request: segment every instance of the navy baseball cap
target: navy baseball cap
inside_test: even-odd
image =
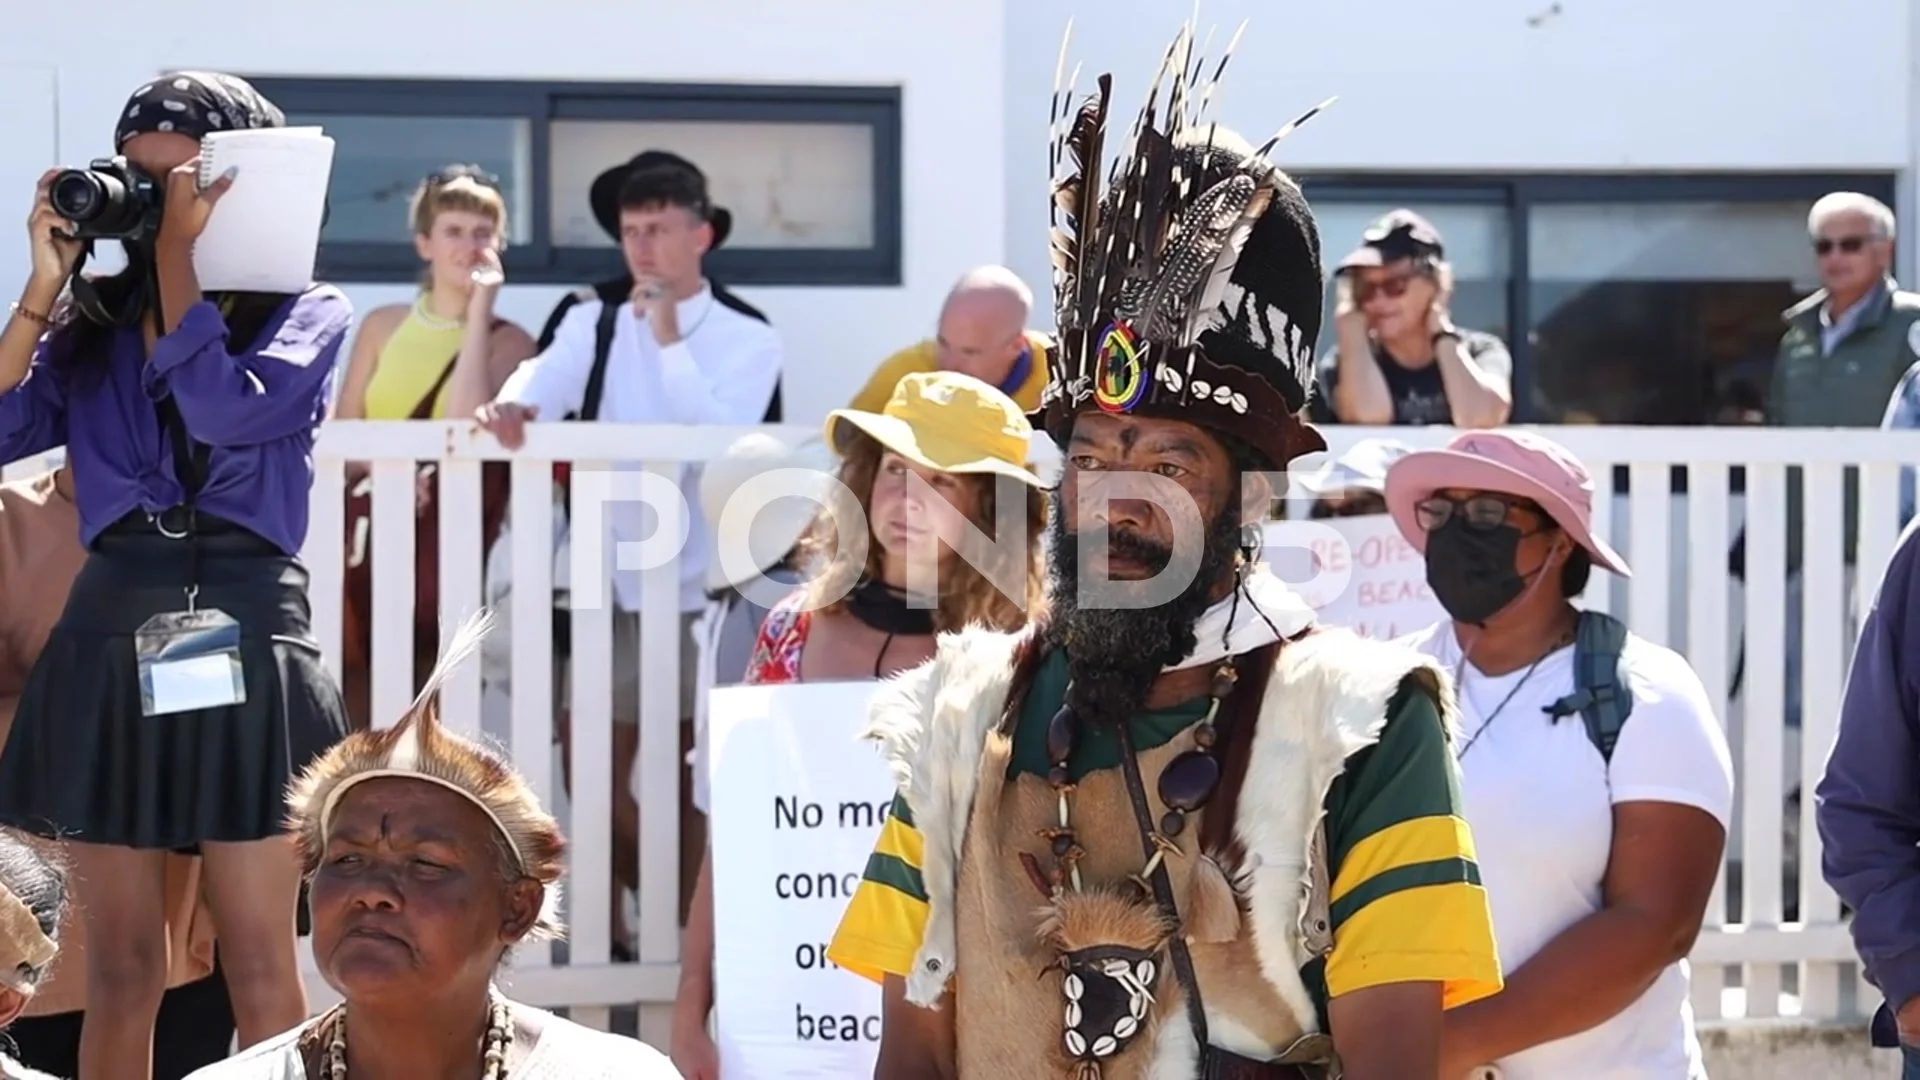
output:
[[[1399,260],[1424,257],[1439,258],[1444,254],[1443,242],[1437,229],[1426,219],[1410,209],[1400,208],[1389,212],[1369,225],[1362,235],[1362,245],[1343,259],[1338,268],[1342,272],[1355,268],[1383,266]]]

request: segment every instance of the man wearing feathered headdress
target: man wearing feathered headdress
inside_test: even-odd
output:
[[[884,1027],[876,1076],[1192,1080],[1219,1077],[1435,1078],[1445,1008],[1497,992],[1501,974],[1450,751],[1450,689],[1440,668],[1404,647],[1314,626],[1311,610],[1252,558],[1275,471],[1326,444],[1301,418],[1324,293],[1316,228],[1297,186],[1243,138],[1201,121],[1207,96],[1189,30],[1169,50],[1156,88],[1105,181],[1100,177],[1111,79],[1075,113],[1056,95],[1055,274],[1058,332],[1043,420],[1067,459],[1051,517],[1051,613],[1019,635],[969,631],[944,638],[934,659],[881,691],[870,725],[900,785],[893,811],[828,954],[839,965],[885,983]]]

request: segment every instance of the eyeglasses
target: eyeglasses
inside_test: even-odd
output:
[[[1817,255],[1823,257],[1832,253],[1836,248],[1844,254],[1856,254],[1864,248],[1871,238],[1859,235],[1852,235],[1837,239],[1821,238],[1814,241],[1813,248]]]
[[[425,183],[428,188],[438,188],[459,180],[469,180],[481,186],[497,191],[501,190],[499,177],[476,166],[459,165],[435,172],[425,177]]]
[[[1459,500],[1437,495],[1422,500],[1415,505],[1416,518],[1421,528],[1429,532],[1439,529],[1458,516],[1470,530],[1490,531],[1504,525],[1513,509],[1522,509],[1544,518],[1545,514],[1538,505],[1526,500],[1512,499],[1497,494],[1481,493]]]

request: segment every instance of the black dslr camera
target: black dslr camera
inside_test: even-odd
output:
[[[159,229],[164,195],[155,180],[121,156],[93,160],[86,169],[64,169],[53,178],[48,194],[55,213],[73,223],[72,238],[83,240],[113,240],[137,242],[151,239]]]

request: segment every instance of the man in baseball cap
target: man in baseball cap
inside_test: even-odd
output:
[[[1336,347],[1321,363],[1313,415],[1317,421],[1377,425],[1400,424],[1449,424],[1461,427],[1491,427],[1506,422],[1510,411],[1511,358],[1504,344],[1491,334],[1456,327],[1450,313],[1453,277],[1439,230],[1418,212],[1400,207],[1382,216],[1364,230],[1361,243],[1337,266]]]

